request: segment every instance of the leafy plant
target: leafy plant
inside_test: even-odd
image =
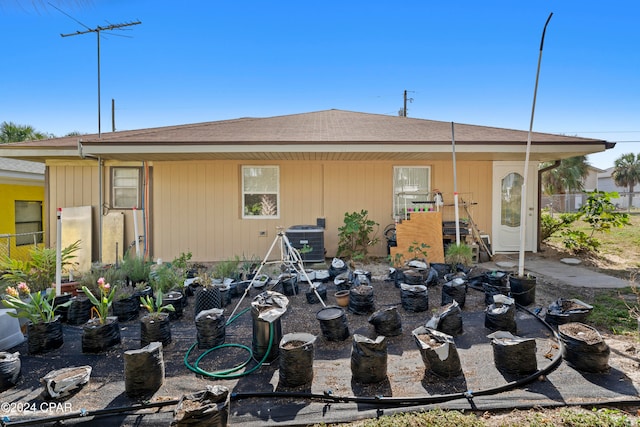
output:
[[[420,259],[426,261],[428,257],[427,249],[431,246],[423,242],[420,243],[416,241],[413,241],[406,250],[409,255],[409,260],[405,260],[405,254],[401,252],[396,252],[394,256],[389,255],[388,259],[391,264],[395,267],[400,267],[408,261],[412,260],[416,260]]]
[[[34,247],[29,253],[29,261],[23,261],[13,260],[5,255],[0,262],[0,271],[4,271],[2,279],[14,284],[22,282],[30,283],[32,290],[37,291],[45,290],[51,286],[55,281],[56,273],[56,262],[57,254],[55,248]],[[80,242],[79,240],[71,244],[61,250],[61,267],[63,272],[67,272],[69,267],[73,264],[73,260],[76,256],[75,254],[80,248]]]
[[[559,234],[565,248],[576,254],[594,252],[598,252],[601,243],[595,235],[597,233],[608,233],[614,228],[620,228],[630,224],[630,219],[627,213],[616,212],[615,207],[611,202],[611,198],[617,198],[619,193],[613,192],[608,193],[600,191],[590,193],[584,204],[576,214],[565,214],[560,216],[559,222],[549,218],[549,215],[541,215],[543,235],[547,239],[554,234]],[[589,227],[588,233],[574,226],[578,220],[584,221]]]
[[[242,258],[239,262],[239,266],[242,276],[246,281],[250,275],[254,273],[257,267],[261,263],[258,257],[254,255],[248,257],[243,254]]]
[[[580,217],[580,213],[562,213],[554,216],[549,213],[549,209],[544,209],[541,214],[540,219],[540,236],[541,242],[545,242],[553,235],[564,230],[569,229],[572,224]]]
[[[378,243],[379,239],[375,236],[379,224],[369,218],[367,209],[359,212],[345,213],[344,218],[344,225],[338,228],[339,234],[339,238],[337,254],[338,257],[346,257],[353,261],[361,261],[367,258],[368,252],[368,248]]]
[[[237,257],[236,259],[230,259],[218,262],[213,269],[213,276],[220,279],[231,278],[237,278],[238,268],[239,263],[240,265],[240,261]]]
[[[121,269],[124,275],[134,284],[141,282],[149,282],[149,274],[151,270],[151,264],[143,257],[125,255],[121,265]]]
[[[173,268],[174,267],[167,264],[162,264],[150,272],[149,279],[153,287],[161,292],[167,292],[173,288],[180,287],[184,282],[184,276],[181,270]]]
[[[54,307],[55,292],[36,292],[30,295],[30,290],[26,283],[20,283],[17,288],[9,287],[6,290],[7,294],[2,302],[6,308],[15,309],[17,313],[8,312],[9,315],[16,318],[25,318],[34,324],[52,322],[55,317],[55,311],[57,307],[68,307],[71,303],[71,301],[55,306]]]
[[[468,267],[472,265],[473,259],[473,254],[472,247],[462,242],[458,244],[453,243],[448,245],[446,250],[445,257],[445,263],[449,264],[455,268],[459,264]]]
[[[85,286],[81,287],[83,291],[93,305],[92,312],[95,312],[98,317],[100,324],[104,324],[108,316],[108,313],[113,301],[115,294],[116,286],[112,287],[109,283],[106,282],[104,278],[98,278],[98,284],[99,292],[97,297],[92,293],[90,289]]]
[[[151,296],[146,296],[140,297],[141,306],[147,310],[150,317],[155,318],[160,318],[163,312],[174,312],[175,310],[174,306],[171,304],[162,305],[163,299],[163,293],[158,290],[155,292],[156,296],[155,299]]]

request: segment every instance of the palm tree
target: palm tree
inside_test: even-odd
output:
[[[614,161],[614,169],[612,173],[612,177],[616,185],[626,187],[628,188],[629,196],[629,200],[628,209],[630,210],[633,205],[633,193],[635,184],[640,183],[640,154],[636,155],[632,153],[626,153]]]
[[[584,179],[588,174],[589,163],[588,163],[585,155],[562,159],[559,166],[546,172],[542,176],[542,185],[544,193],[548,195],[558,194],[562,195],[562,205],[564,205],[564,194],[578,192],[583,190]],[[541,168],[551,165],[551,163],[543,163]]]
[[[0,123],[0,143],[21,142],[21,141],[47,139],[49,135],[36,131],[32,126],[26,125],[19,125],[12,122],[5,122]]]

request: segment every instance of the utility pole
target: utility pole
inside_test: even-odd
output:
[[[86,34],[89,33],[96,33],[97,37],[97,75],[98,97],[98,136],[101,137],[101,107],[100,78],[100,31],[109,31],[125,27],[141,24],[140,20],[133,22],[117,24],[113,24],[106,26],[98,26],[94,28],[89,28],[85,26],[88,29],[84,31],[76,31],[75,33],[61,34],[61,37],[66,37]]]
[[[411,104],[413,102],[413,98],[407,98],[407,90],[404,90],[404,96],[403,117],[407,118],[407,102],[408,100]]]

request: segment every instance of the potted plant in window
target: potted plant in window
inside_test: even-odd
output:
[[[83,325],[82,346],[83,353],[96,353],[104,351],[113,346],[121,343],[120,327],[117,317],[108,315],[115,296],[116,286],[111,287],[102,277],[98,279],[98,294],[96,297],[87,286],[83,286],[82,290],[93,305],[92,312],[95,316],[90,319]]]
[[[147,310],[147,314],[140,319],[141,341],[142,348],[152,342],[160,342],[165,346],[169,344],[172,340],[169,313],[175,310],[172,304],[163,305],[163,293],[157,289],[155,301],[151,296],[140,297],[141,306]]]
[[[15,313],[9,312],[9,316],[27,319],[26,327],[29,353],[34,354],[47,352],[58,348],[63,345],[63,335],[61,322],[59,316],[55,314],[56,307],[54,303],[55,292],[47,291],[30,293],[30,289],[26,283],[22,282],[15,288],[10,286],[6,290],[6,295],[2,303],[6,308],[15,309]],[[67,301],[67,306],[71,303]]]

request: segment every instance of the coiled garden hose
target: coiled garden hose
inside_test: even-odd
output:
[[[248,370],[240,373],[236,373],[247,366],[253,358],[253,349],[245,345],[233,343],[218,345],[207,350],[195,360],[194,365],[190,364],[188,360],[192,350],[196,347],[197,342],[191,345],[184,357],[184,363],[187,368],[193,372],[205,376],[220,379],[233,379],[242,377],[251,374],[263,365],[270,353],[273,345],[274,329],[274,325],[270,321],[269,326],[269,340],[266,352],[261,360],[255,366]],[[207,356],[214,351],[231,347],[239,348],[245,350],[249,353],[249,357],[242,363],[234,367],[217,371],[207,371],[199,367],[200,362]],[[230,319],[226,324],[227,327],[239,317],[247,312],[251,308],[246,308]]]

